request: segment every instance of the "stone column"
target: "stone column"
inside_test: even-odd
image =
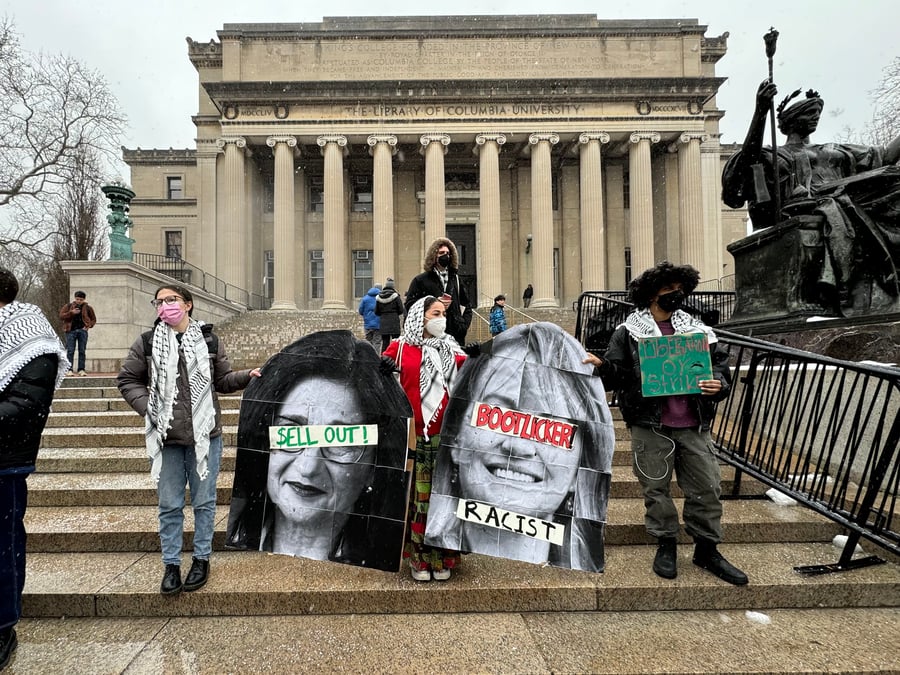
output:
[[[706,257],[706,244],[703,223],[703,199],[701,177],[700,143],[708,138],[705,134],[686,132],[679,137],[678,156],[679,214],[681,250],[681,263],[692,265],[703,273],[713,271],[703,267],[708,267]]]
[[[632,268],[632,274],[635,278],[646,269],[655,265],[653,221],[652,186],[650,144],[660,142],[660,135],[655,132],[633,132],[630,137],[629,167],[630,179],[629,197],[630,201],[630,241]]]
[[[478,285],[482,289],[481,298],[474,299],[477,306],[488,307],[493,304],[490,299],[502,291],[502,245],[500,201],[499,158],[500,147],[507,141],[503,134],[489,133],[476,135],[477,152],[479,156],[479,243],[477,267]]]
[[[450,135],[435,133],[425,134],[420,137],[421,150],[425,158],[425,171],[426,175],[425,186],[425,247],[429,246],[434,239],[446,236],[446,221],[444,156],[451,141]]]
[[[223,186],[223,211],[221,215],[221,224],[216,241],[216,269],[208,270],[228,284],[244,289],[246,278],[245,218],[246,208],[244,153],[247,143],[243,137],[222,137],[217,140],[218,147],[224,149]],[[230,298],[238,295],[229,294]]]
[[[347,139],[344,135],[323,135],[316,138],[324,158],[324,260],[325,268],[323,309],[334,310],[347,310],[347,298],[349,239],[345,224],[344,203],[343,157],[346,153]]]
[[[531,188],[533,245],[530,253],[532,257],[535,295],[531,304],[531,308],[554,308],[559,306],[553,289],[553,222],[552,199],[551,147],[560,141],[556,133],[535,133],[528,136],[531,147]]]
[[[275,177],[274,182],[274,277],[275,288],[271,310],[294,311],[298,310],[294,298],[296,262],[295,253],[294,192],[294,150],[297,146],[297,139],[292,136],[269,136],[265,143],[274,150]]]
[[[704,238],[706,242],[706,263],[702,272],[704,279],[720,278],[725,271],[723,265],[726,259],[731,260],[730,256],[725,256],[723,237],[721,190],[721,147],[717,136],[710,134],[708,139],[702,142],[700,150],[701,158],[701,175],[704,209]]]
[[[579,135],[580,153],[580,197],[581,235],[581,280],[582,290],[598,289],[607,289],[607,246],[603,204],[603,188],[601,176],[601,144],[609,143],[610,137],[606,132],[586,132]]]
[[[202,140],[198,138],[196,152],[199,187],[197,206],[199,227],[197,236],[193,238],[192,247],[197,253],[196,264],[203,270],[212,274],[217,267],[217,207],[217,160],[222,151],[216,139]]]
[[[383,283],[386,277],[396,275],[395,260],[392,157],[397,151],[398,138],[393,135],[370,135],[367,140],[373,160],[373,277],[374,283]]]

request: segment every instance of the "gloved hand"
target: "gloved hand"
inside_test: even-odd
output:
[[[395,372],[400,372],[395,361],[389,357],[383,355],[381,358],[379,367],[380,371],[383,375],[389,375]]]
[[[480,355],[482,351],[480,343],[476,342],[472,342],[462,347],[462,351],[470,358],[476,357]]]

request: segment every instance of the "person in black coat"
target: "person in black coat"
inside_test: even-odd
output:
[[[27,476],[34,471],[42,433],[46,423],[54,393],[69,367],[66,353],[55,332],[39,309],[33,305],[14,301],[18,292],[18,282],[10,270],[0,268],[0,524],[0,611],[0,671],[8,664],[17,645],[16,625],[21,614],[21,602],[25,579],[26,535],[24,525],[24,517],[27,504]]]
[[[446,310],[447,326],[446,332],[453,336],[460,345],[465,344],[465,338],[472,319],[473,310],[465,287],[461,282],[458,275],[459,260],[457,250],[452,241],[443,236],[434,240],[426,252],[423,267],[425,271],[413,278],[407,291],[404,305],[406,312],[419,299],[430,295],[439,298],[444,302]]]
[[[405,314],[403,303],[395,287],[395,282],[392,277],[388,277],[380,293],[376,296],[374,313],[380,317],[380,332],[382,340],[382,352],[386,349],[391,340],[399,337],[401,333],[401,322],[400,317]]]

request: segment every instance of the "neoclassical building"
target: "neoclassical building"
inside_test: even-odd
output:
[[[302,24],[226,24],[213,40],[188,42],[188,55],[199,79],[196,148],[181,150],[122,149],[136,195],[131,211],[136,251],[178,257],[232,285],[271,298],[273,309],[352,309],[370,286],[392,276],[401,292],[422,267],[423,251],[435,237],[446,235],[457,244],[470,297],[487,307],[498,292],[518,299],[527,283],[534,284],[533,308],[569,306],[583,290],[622,289],[631,275],[664,258],[694,264],[712,281],[733,271],[725,245],[745,234],[746,215],[722,208],[719,185],[722,161],[732,150],[720,146],[716,64],[725,53],[727,34],[709,38],[697,20],[607,21],[588,15],[337,18]]]

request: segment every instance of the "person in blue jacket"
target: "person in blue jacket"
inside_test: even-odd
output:
[[[505,295],[500,294],[495,297],[493,306],[490,313],[490,319],[489,328],[492,336],[496,336],[507,329],[507,323],[504,309],[506,302]]]
[[[371,344],[375,350],[377,354],[381,354],[380,317],[375,313],[376,303],[376,299],[381,289],[380,285],[374,285],[362,299],[357,312],[363,317],[364,322],[365,340]]]

